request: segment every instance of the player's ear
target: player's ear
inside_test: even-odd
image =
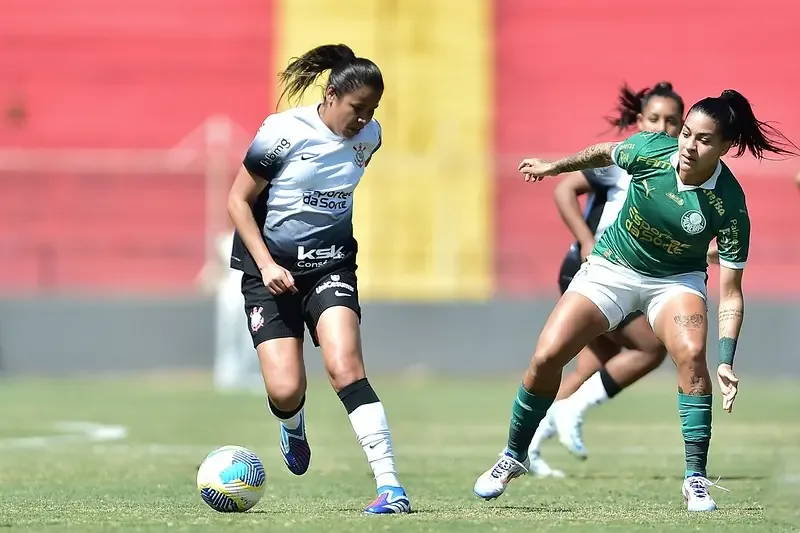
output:
[[[332,85],[328,85],[325,90],[324,97],[325,103],[329,105],[333,104],[337,97],[335,90]]]
[[[639,130],[643,130],[644,119],[643,114],[639,112],[636,116],[636,124]]]
[[[726,155],[730,149],[732,145],[731,141],[724,141],[722,144],[722,150],[720,156],[721,157]]]

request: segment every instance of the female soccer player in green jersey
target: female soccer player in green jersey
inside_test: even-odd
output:
[[[717,240],[720,269],[719,340],[720,361],[717,372],[725,412],[731,411],[738,389],[738,380],[731,369],[743,317],[742,273],[748,258],[750,225],[744,193],[738,181],[720,158],[734,148],[736,158],[749,151],[760,160],[765,152],[786,155],[798,155],[790,148],[797,148],[779,132],[756,118],[747,99],[736,91],[726,90],[718,97],[708,97],[691,106],[677,140],[663,133],[640,132],[619,143],[600,143],[555,163],[535,158],[523,160],[518,168],[529,182],[567,172],[616,164],[631,174],[632,181],[620,215],[604,233],[547,320],[513,403],[507,446],[496,463],[478,478],[473,489],[477,496],[490,500],[502,494],[508,482],[528,471],[528,444],[558,391],[563,367],[589,342],[618,324],[630,313],[641,309],[676,364],[678,376],[678,406],[685,447],[686,467],[682,491],[690,511],[710,511],[717,508],[707,489],[714,484],[705,475],[711,432],[712,383],[706,365],[707,314],[706,301],[706,256],[711,240]]]

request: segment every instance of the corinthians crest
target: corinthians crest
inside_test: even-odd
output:
[[[360,168],[364,166],[366,158],[365,151],[367,146],[361,143],[353,146],[353,149],[356,151],[354,160],[355,164]]]

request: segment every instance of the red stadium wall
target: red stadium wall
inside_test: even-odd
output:
[[[555,291],[557,268],[571,240],[568,231],[563,228],[552,201],[553,182],[525,186],[515,171],[518,160],[526,154],[558,155],[613,136],[601,117],[613,110],[618,87],[624,81],[638,88],[669,79],[689,104],[704,96],[717,94],[726,88],[737,88],[751,100],[759,117],[777,121],[784,132],[800,144],[800,109],[795,105],[800,69],[796,68],[800,41],[795,22],[800,19],[800,5],[784,0],[762,0],[754,10],[752,2],[738,1],[726,3],[723,12],[718,4],[679,0],[668,5],[627,0],[604,4],[587,0],[554,1],[496,0],[496,122],[497,182],[495,211],[497,292],[516,295]],[[800,160],[790,164],[756,164],[748,156],[729,162],[742,181],[747,194],[754,227],[746,285],[752,291],[772,295],[800,294],[800,196],[789,178],[800,169]]]
[[[221,2],[138,0],[134,2],[108,2],[101,0],[6,0],[0,4],[0,108],[0,147],[170,149],[213,114],[225,115],[248,131],[253,131],[273,103],[273,9],[271,0],[229,0]],[[203,172],[189,175],[106,174],[51,171],[55,162],[47,161],[47,172],[3,173],[0,211],[0,286],[112,287],[125,289],[184,287],[195,277],[203,262]]]

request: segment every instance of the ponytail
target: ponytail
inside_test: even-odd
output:
[[[699,111],[713,119],[716,123],[723,139],[730,142],[737,150],[733,157],[739,157],[748,151],[759,160],[764,158],[764,152],[787,156],[798,155],[798,147],[779,131],[768,123],[760,121],[755,115],[749,102],[742,94],[734,90],[729,89],[722,92],[719,97],[707,97],[693,105],[690,111]]]
[[[627,84],[624,84],[620,91],[616,117],[607,117],[607,121],[613,126],[622,131],[636,124],[639,114],[644,111],[650,99],[654,96],[673,99],[679,105],[679,113],[683,116],[684,106],[683,99],[674,91],[671,83],[667,82],[660,82],[652,88],[646,88],[634,93]]]
[[[349,47],[343,44],[336,45],[323,45],[310,50],[299,57],[293,58],[284,71],[279,73],[279,83],[284,87],[280,97],[279,101],[285,97],[289,100],[302,95],[326,70],[331,70],[338,66],[341,66],[355,59],[355,54]]]
[[[330,44],[317,47],[292,60],[283,71],[279,73],[279,82],[283,89],[279,101],[286,97],[289,101],[303,94],[325,71],[331,70],[327,86],[333,87],[337,96],[341,96],[358,88],[365,85],[372,87],[382,92],[384,87],[381,72],[373,62],[365,58],[358,58],[349,46],[342,44],[334,45]]]

